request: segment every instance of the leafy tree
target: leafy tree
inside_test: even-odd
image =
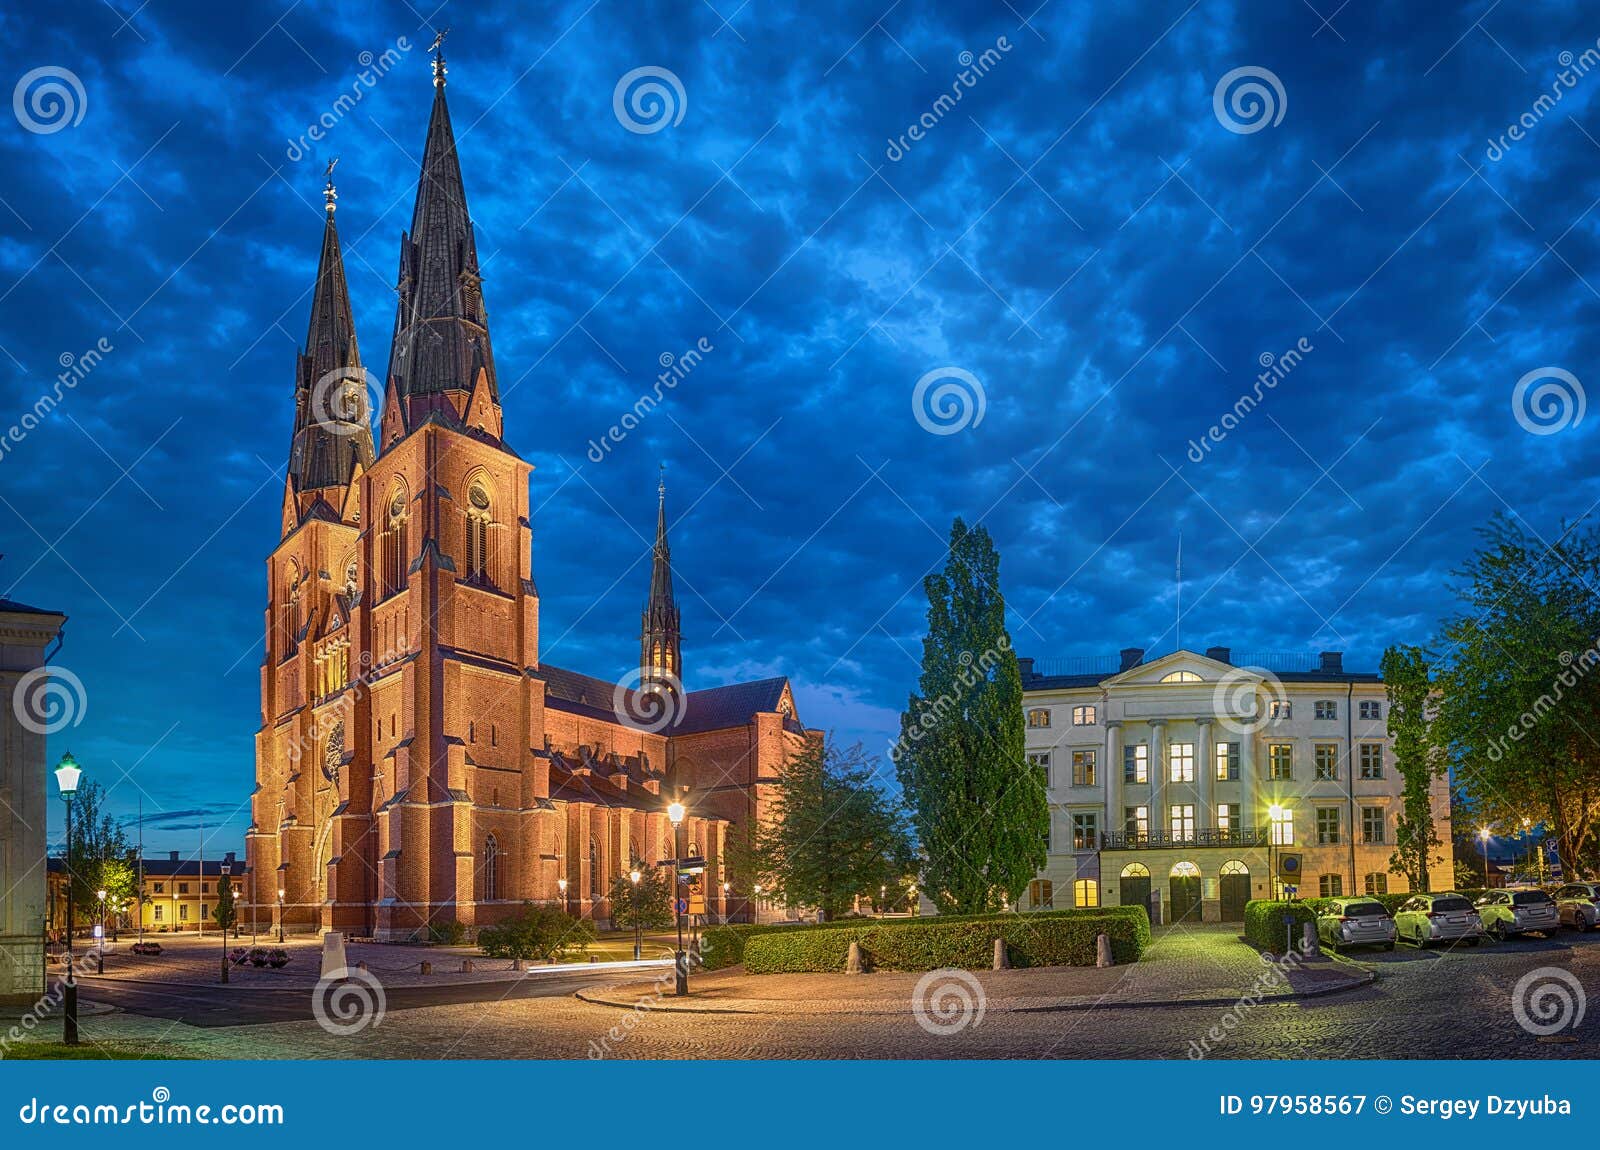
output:
[[[620,875],[612,884],[609,894],[613,924],[620,929],[659,930],[674,926],[672,875],[668,868],[636,863],[641,878],[636,888],[628,874]]]
[[[220,929],[222,943],[221,970],[221,981],[226,984],[229,980],[228,931],[237,923],[237,909],[230,875],[222,875],[218,887],[218,897],[214,912],[216,922]]]
[[[130,845],[121,825],[103,809],[107,792],[98,782],[88,781],[81,786],[74,797],[72,813],[71,847],[67,862],[72,885],[72,897],[79,907],[97,906],[97,890],[105,888],[110,896],[111,888],[103,881],[102,868],[110,860],[126,860],[130,853]]]
[[[774,799],[772,823],[757,832],[754,857],[743,864],[770,895],[792,906],[817,907],[826,920],[849,911],[857,894],[876,894],[881,886],[899,884],[914,868],[914,851],[904,808],[877,784],[875,762],[859,744],[840,750],[831,740],[813,740],[785,768]]]
[[[114,938],[119,917],[137,897],[138,873],[136,864],[131,856],[109,857],[99,867],[97,890],[106,890]]]
[[[478,943],[485,956],[526,960],[530,959],[553,960],[571,952],[580,952],[596,939],[595,927],[590,920],[578,918],[556,907],[527,902],[519,913],[499,925],[482,928],[478,933]]]
[[[1444,623],[1441,642],[1451,656],[1436,676],[1439,700],[1433,738],[1484,821],[1498,826],[1542,825],[1555,841],[1566,874],[1579,873],[1583,858],[1594,849],[1600,806],[1600,695],[1600,648],[1595,640],[1600,630],[1600,533],[1592,525],[1572,524],[1549,546],[1501,515],[1483,529],[1484,544],[1458,573],[1463,609]]]
[[[1046,862],[1049,810],[1044,785],[1026,763],[1021,677],[1005,622],[1005,603],[999,587],[999,557],[986,530],[969,528],[958,518],[952,527],[946,568],[923,581],[929,602],[919,685],[902,717],[901,735],[891,753],[923,850],[923,887],[942,913],[986,913],[1014,902]]]
[[[1426,656],[1420,648],[1402,645],[1387,649],[1380,665],[1388,696],[1388,732],[1393,740],[1397,772],[1403,780],[1402,808],[1395,825],[1396,848],[1390,859],[1391,869],[1406,876],[1411,890],[1426,891],[1430,889],[1429,861],[1438,845],[1432,809],[1432,783],[1441,770],[1441,759],[1431,741],[1428,711],[1432,689],[1431,673]]]

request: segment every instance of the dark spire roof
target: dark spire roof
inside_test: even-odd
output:
[[[682,675],[679,615],[673,594],[670,551],[668,543],[664,502],[664,469],[658,488],[658,519],[653,554],[651,583],[642,618],[641,635],[641,681],[660,681],[681,683]]]
[[[334,161],[329,166],[325,192],[325,225],[305,348],[298,361],[296,423],[289,470],[296,493],[348,484],[356,463],[369,467],[373,458],[370,402],[365,371],[361,365],[344,265],[335,222],[336,192],[331,178]]]
[[[448,391],[471,392],[481,370],[486,374],[492,400],[499,403],[475,244],[445,92],[442,51],[434,61],[435,96],[425,145],[410,231],[402,236],[398,286],[399,296],[390,366],[390,382],[402,400],[408,429],[440,406],[437,396]]]

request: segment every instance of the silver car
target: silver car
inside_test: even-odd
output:
[[[1337,952],[1347,947],[1369,945],[1382,947],[1386,950],[1394,950],[1396,937],[1395,921],[1383,904],[1373,899],[1352,897],[1334,899],[1317,919],[1318,936],[1321,942]]]
[[[1403,904],[1395,916],[1398,937],[1423,949],[1434,942],[1460,940],[1472,946],[1477,946],[1483,932],[1482,921],[1469,900],[1459,893],[1441,893],[1418,894]]]
[[[1477,901],[1476,907],[1486,932],[1495,939],[1502,941],[1511,936],[1537,931],[1549,936],[1554,935],[1561,921],[1556,902],[1545,892],[1538,890],[1495,890],[1487,893]]]
[[[1574,883],[1559,888],[1554,895],[1561,923],[1575,928],[1582,933],[1600,926],[1600,883]]]

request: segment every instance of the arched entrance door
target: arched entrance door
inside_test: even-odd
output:
[[[1121,870],[1119,888],[1120,904],[1125,906],[1142,905],[1150,913],[1151,883],[1150,872],[1144,865],[1137,863],[1130,863]]]
[[[1242,922],[1245,917],[1245,907],[1250,898],[1251,882],[1248,867],[1241,861],[1233,860],[1223,864],[1220,874],[1220,890],[1221,920],[1225,922]]]
[[[1169,878],[1169,922],[1176,923],[1186,921],[1199,921],[1201,914],[1201,878],[1199,868],[1193,862],[1179,862],[1173,866]]]

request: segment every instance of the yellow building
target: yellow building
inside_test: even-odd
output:
[[[144,931],[154,933],[215,929],[215,909],[221,877],[226,873],[232,882],[242,932],[250,932],[251,875],[232,851],[217,859],[202,860],[173,851],[164,856],[144,858],[142,865],[144,893],[119,916],[112,907],[105,910],[106,934],[138,930],[141,919]],[[50,859],[48,927],[53,938],[66,928],[66,873],[63,859]],[[94,927],[102,922],[101,906],[92,899],[89,904],[74,906],[74,924],[79,937],[92,937]],[[260,892],[259,902],[269,905],[276,897],[276,890]],[[266,930],[266,915],[262,914],[261,928]]]

